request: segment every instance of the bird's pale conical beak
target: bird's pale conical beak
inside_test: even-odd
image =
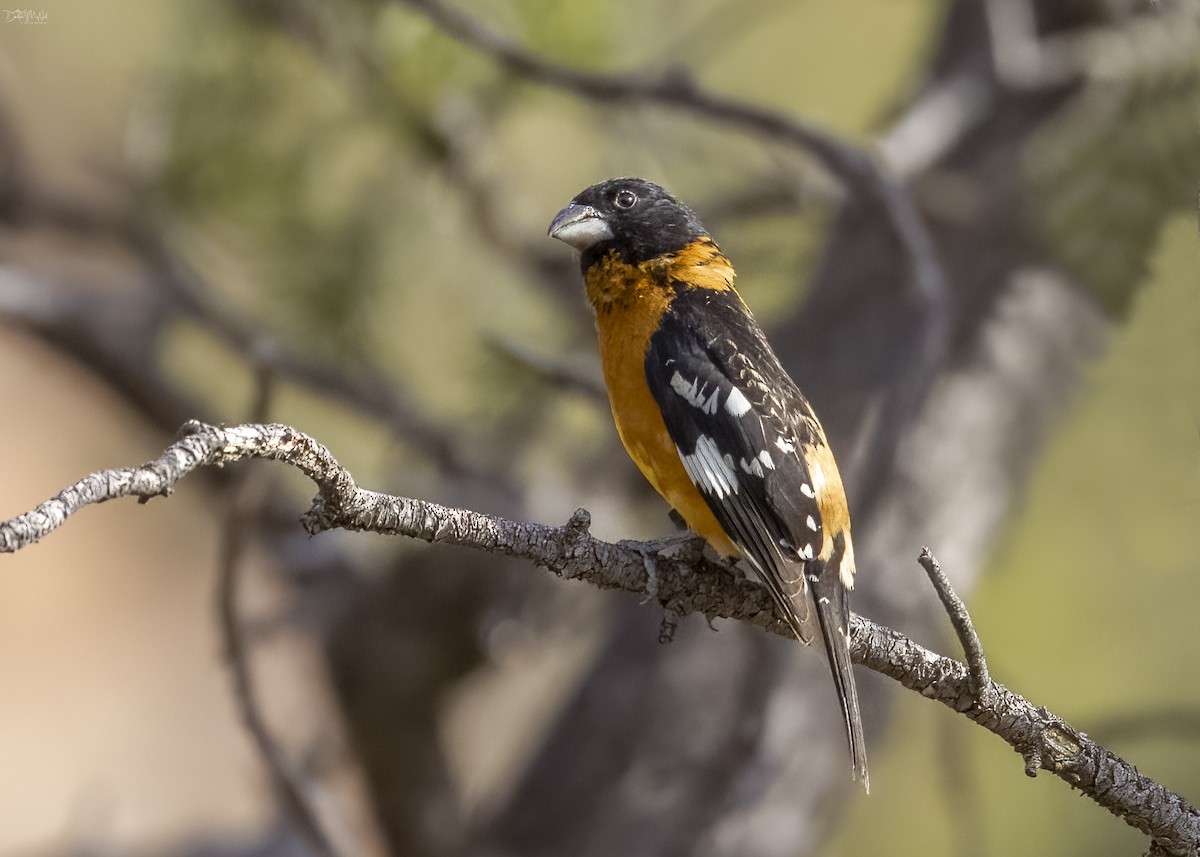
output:
[[[613,237],[612,229],[606,219],[592,206],[571,202],[558,213],[549,227],[549,236],[562,241],[582,252],[599,242]]]

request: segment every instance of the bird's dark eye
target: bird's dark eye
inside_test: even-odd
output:
[[[636,203],[638,199],[637,195],[633,192],[629,190],[621,190],[615,195],[614,202],[617,207],[624,209],[632,208]]]

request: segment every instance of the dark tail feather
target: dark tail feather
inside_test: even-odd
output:
[[[869,794],[869,781],[865,742],[849,644],[849,608],[846,590],[836,578],[836,567],[818,570],[814,568],[810,580],[813,598],[843,715],[852,763],[852,775],[863,783],[864,788]],[[831,581],[828,575],[834,575]]]

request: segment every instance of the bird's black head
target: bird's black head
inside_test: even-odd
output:
[[[707,233],[694,212],[656,184],[637,178],[616,178],[593,185],[576,196],[554,219],[548,234],[580,250],[584,270],[614,249],[626,263],[635,265],[665,254],[675,253]]]

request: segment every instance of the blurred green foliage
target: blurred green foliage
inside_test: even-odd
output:
[[[1151,68],[1128,79],[1095,83],[1034,140],[1026,157],[1031,187],[1029,211],[1035,230],[1051,253],[1070,268],[1114,314],[1123,315],[1131,305],[1145,273],[1145,264],[1167,215],[1195,207],[1200,186],[1200,59],[1192,57],[1190,62]]]

